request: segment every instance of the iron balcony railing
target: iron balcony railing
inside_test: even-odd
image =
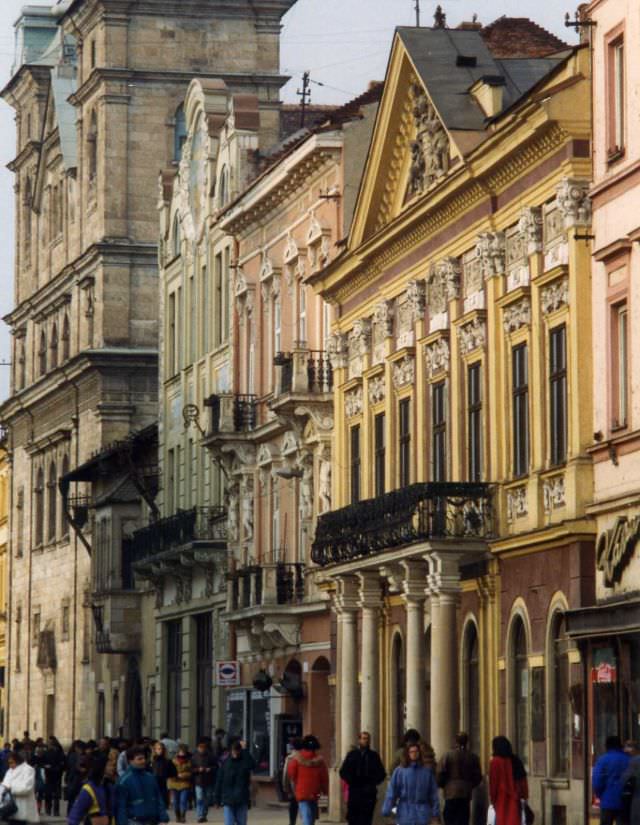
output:
[[[227,432],[244,432],[254,430],[257,425],[257,396],[252,394],[237,394],[235,395],[212,395],[206,400],[205,405],[210,408],[210,433],[214,435]]]
[[[197,541],[226,541],[227,534],[226,508],[217,506],[197,507],[187,510],[180,510],[172,516],[160,519],[135,532],[130,542],[129,549],[131,556],[131,563],[135,564],[159,553]]]
[[[252,607],[271,605],[290,605],[302,603],[305,595],[304,582],[304,565],[300,563],[278,563],[274,565],[262,567],[257,565],[250,565],[227,575],[231,591],[230,606],[232,610],[240,610]]]
[[[274,364],[280,368],[279,392],[283,394],[288,393],[328,393],[332,391],[333,385],[333,371],[328,354],[323,350],[295,349],[292,353],[278,353],[274,358]]]
[[[321,567],[381,553],[391,549],[416,542],[437,539],[486,539],[493,535],[492,487],[483,483],[432,482],[416,484],[321,515],[318,520],[311,555],[313,561]]]

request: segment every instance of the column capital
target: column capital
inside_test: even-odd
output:
[[[401,564],[397,563],[390,563],[379,568],[380,574],[383,578],[387,580],[389,584],[389,592],[396,593],[402,592],[403,570]]]
[[[460,589],[460,560],[464,557],[461,553],[433,552],[428,555],[429,569],[428,583],[431,596],[457,596]]]
[[[337,576],[336,579],[337,589],[334,597],[336,609],[339,614],[350,614],[355,612],[359,608],[358,599],[358,578],[353,575]]]
[[[380,608],[382,603],[381,592],[381,582],[379,573],[376,571],[365,571],[357,574],[359,581],[359,596],[358,605],[362,608]]]
[[[404,571],[403,588],[403,593],[404,599],[407,604],[419,604],[426,599],[429,573],[429,567],[426,561],[422,560],[406,560],[401,563]]]

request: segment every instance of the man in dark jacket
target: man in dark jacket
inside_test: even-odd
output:
[[[461,732],[455,737],[455,748],[445,754],[438,764],[436,778],[438,786],[444,790],[445,802],[443,814],[445,825],[469,825],[471,799],[474,788],[478,786],[482,780],[482,774],[479,758],[468,750],[468,734]]]
[[[207,821],[207,813],[210,800],[210,794],[216,780],[217,762],[209,747],[209,740],[202,738],[198,741],[196,752],[192,756],[191,764],[194,780],[196,804],[198,823],[203,823]]]
[[[132,820],[141,825],[156,825],[160,823],[169,822],[169,817],[155,776],[147,770],[147,752],[143,746],[137,746],[128,750],[129,768],[123,777],[118,781],[116,797],[116,825],[127,825]]]
[[[371,825],[373,818],[377,797],[377,786],[384,780],[386,773],[379,754],[370,747],[371,740],[369,732],[364,731],[359,734],[358,747],[348,753],[340,769],[340,777],[347,784],[349,789],[347,811],[347,820],[350,825]]]
[[[236,740],[231,745],[229,756],[218,770],[214,795],[214,803],[219,806],[223,806],[224,818],[224,825],[247,825],[247,818],[250,799],[251,774],[255,767],[255,762],[249,753],[243,749],[241,743]]]

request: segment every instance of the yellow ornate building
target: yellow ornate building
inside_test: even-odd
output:
[[[386,82],[352,228],[342,254],[309,282],[336,308],[331,349],[335,374],[334,510],[319,518],[312,558],[325,570],[337,617],[337,749],[344,756],[361,728],[369,729],[388,766],[404,729],[416,726],[442,756],[459,728],[466,729],[487,770],[492,736],[507,734],[529,770],[533,807],[549,821],[580,822],[583,767],[583,677],[579,654],[566,640],[563,611],[593,601],[593,524],[584,517],[593,478],[587,447],[591,442],[589,246],[584,241],[590,221],[589,56],[586,49],[560,49],[557,39],[538,37],[536,49],[528,49],[527,37],[542,32],[535,24],[503,18],[484,30],[473,24],[459,29],[398,29],[394,38]],[[500,51],[500,28],[521,27],[517,39],[524,53]]]
[[[5,687],[7,654],[6,633],[7,616],[6,612],[7,596],[6,592],[7,580],[7,553],[9,534],[9,483],[10,465],[6,447],[6,434],[0,429],[0,739],[4,740],[8,733],[5,729]]]

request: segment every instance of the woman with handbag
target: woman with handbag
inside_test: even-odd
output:
[[[8,769],[0,786],[4,802],[4,791],[8,791],[15,802],[15,812],[7,816],[9,822],[15,825],[26,825],[26,823],[38,823],[40,819],[35,794],[35,785],[36,777],[34,768],[25,761],[20,753],[11,752],[8,757]]]
[[[492,756],[489,772],[489,784],[490,800],[495,812],[495,825],[520,825],[533,822],[533,815],[527,803],[528,797],[528,787],[526,770],[520,758],[513,752],[511,744],[506,737],[501,736],[494,738],[492,744]]]

